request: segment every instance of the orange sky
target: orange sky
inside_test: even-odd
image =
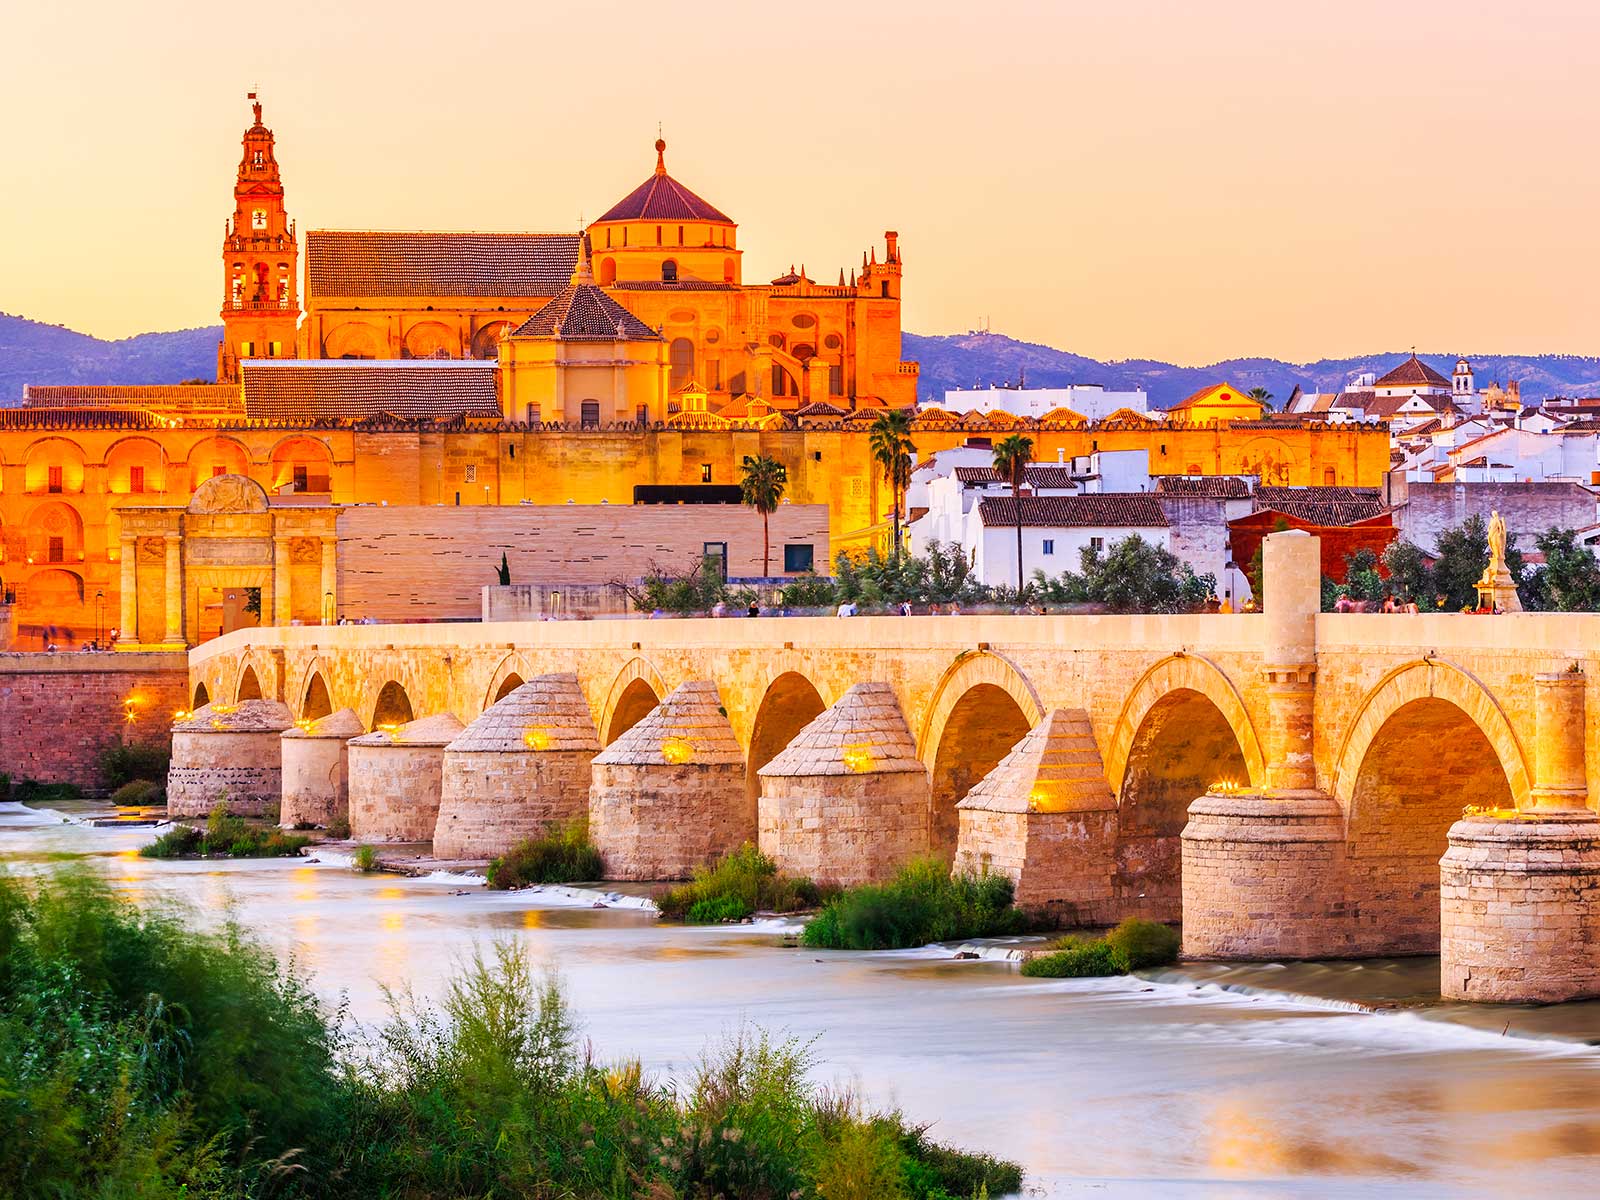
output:
[[[1103,358],[1141,356],[1198,364],[1245,353],[1299,359],[1418,346],[1440,352],[1600,352],[1592,284],[1600,275],[1600,154],[1595,154],[1600,17],[1591,5],[1346,0],[1345,4],[816,1],[790,6],[728,2],[583,4],[205,3],[20,0],[8,10],[6,67],[0,79],[0,309],[108,336],[215,322],[222,292],[219,245],[251,87],[260,87],[299,227],[562,229],[594,216],[648,175],[658,119],[674,175],[740,221],[747,280],[769,278],[796,262],[829,281],[887,227],[899,229],[907,265],[905,328],[918,332],[963,332],[987,318],[994,330]]]

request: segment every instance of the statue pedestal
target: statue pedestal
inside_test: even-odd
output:
[[[1475,585],[1479,601],[1479,607],[1501,612],[1521,612],[1522,608],[1515,583],[1509,571],[1502,567],[1497,571],[1491,566]]]
[[[1449,830],[1449,849],[1441,861],[1441,991],[1446,998],[1475,1001],[1548,1003],[1600,995],[1600,822],[1591,811],[1462,819]]]

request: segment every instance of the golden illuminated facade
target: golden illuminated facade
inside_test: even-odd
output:
[[[915,403],[916,365],[900,361],[901,256],[896,235],[835,286],[793,271],[767,284],[746,285],[735,223],[668,175],[661,142],[650,177],[579,234],[307,233],[303,291],[273,138],[253,107],[222,254],[223,325],[218,384],[150,387],[29,387],[21,409],[0,410],[0,572],[21,646],[72,645],[119,630],[125,645],[191,644],[239,622],[241,596],[259,597],[262,622],[317,622],[338,611],[337,522],[340,505],[625,504],[735,499],[742,462],[769,454],[787,468],[787,501],[829,506],[829,540],[835,550],[887,537],[890,494],[870,455],[867,432],[878,411]],[[1270,419],[1169,424],[1142,416],[1090,425],[1068,413],[1042,420],[929,410],[912,428],[920,456],[975,439],[1026,431],[1042,462],[1104,450],[1148,448],[1152,474],[1249,473],[1287,484],[1378,485],[1389,464],[1386,432]],[[251,487],[209,485],[230,476]]]

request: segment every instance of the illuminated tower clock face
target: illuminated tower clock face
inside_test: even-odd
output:
[[[257,230],[264,230],[267,225],[267,215],[266,210],[257,209],[252,212],[252,227]]]

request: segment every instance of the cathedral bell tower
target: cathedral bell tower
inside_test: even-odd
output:
[[[234,191],[236,209],[225,231],[222,256],[224,277],[221,313],[225,330],[219,346],[217,376],[219,382],[238,381],[240,360],[250,358],[294,357],[297,321],[300,314],[297,285],[298,251],[294,225],[287,216],[272,132],[262,124],[262,106],[252,91],[253,124],[243,134],[243,151]]]

